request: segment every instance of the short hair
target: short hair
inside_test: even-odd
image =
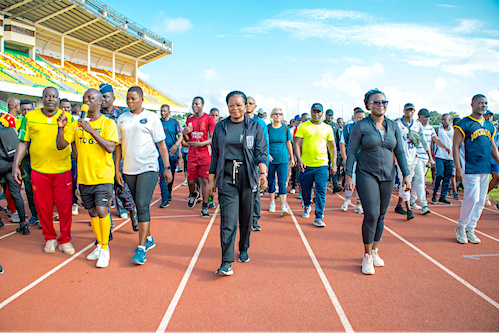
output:
[[[370,90],[365,94],[364,103],[367,110],[370,110],[368,106],[369,101],[372,96],[376,94],[382,94],[386,99],[386,95],[377,88],[375,88]]]
[[[34,105],[34,103],[30,100],[24,99],[26,100],[22,100],[20,103],[20,105],[27,105],[29,104]]]
[[[306,115],[307,116],[308,116],[310,115],[306,112],[301,114],[302,117]]]
[[[170,106],[168,104],[164,104],[162,105],[161,105],[160,109],[164,108],[162,107],[167,107],[168,109],[169,110],[170,110]]]
[[[128,89],[128,92],[136,92],[142,99],[144,95],[143,92],[142,88],[138,86],[133,86]]]
[[[342,120],[343,122],[343,118],[341,117],[340,117],[336,119],[338,120],[336,121]]]
[[[226,97],[226,103],[228,104],[229,99],[234,96],[242,96],[242,97],[244,100],[245,104],[247,104],[247,97],[243,92],[239,91],[231,91]]]
[[[212,111],[216,111],[219,112],[218,108],[213,108],[210,110],[210,114]]]
[[[442,118],[446,116],[450,117],[450,114],[449,113],[445,113],[440,117]]]
[[[485,98],[487,97],[482,94],[475,94],[477,95],[473,96],[472,101],[472,103],[475,102],[476,99],[481,98]]]
[[[194,100],[199,99],[201,100],[202,104],[203,105],[204,105],[204,101],[203,97],[199,96],[197,96],[193,98],[193,103],[194,101]]]
[[[64,102],[70,103],[71,105],[71,102],[66,98],[62,98],[64,99],[60,99],[59,104],[60,104]]]
[[[42,93],[42,96],[44,96],[46,91],[48,90],[52,90],[51,89],[55,91],[57,95],[58,98],[59,94],[59,91],[57,90],[58,89],[52,86],[49,86],[45,88]]]
[[[270,112],[270,116],[271,116],[275,113],[279,111],[283,112],[282,111],[282,109],[277,107],[271,110],[273,111]]]

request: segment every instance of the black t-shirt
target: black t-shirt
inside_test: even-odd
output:
[[[225,160],[233,160],[244,161],[243,144],[244,136],[243,138],[244,126],[244,120],[238,123],[234,123],[229,118],[227,129],[227,134],[226,138],[227,142],[225,154]]]

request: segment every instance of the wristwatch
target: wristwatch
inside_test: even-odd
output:
[[[171,166],[166,166],[168,167],[164,167],[166,168],[164,169],[171,170]]]

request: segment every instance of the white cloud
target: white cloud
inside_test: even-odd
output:
[[[142,79],[146,80],[144,81],[149,81],[150,77],[150,74],[145,72],[143,72],[139,70],[138,72],[138,76]]]
[[[444,78],[440,77],[439,77],[434,81],[434,85],[437,90],[443,90],[448,86],[447,82]]]
[[[217,76],[217,72],[215,68],[207,68],[202,70],[204,79],[207,81],[209,81],[215,79]]]
[[[275,18],[267,19],[252,27],[247,28],[242,31],[255,34],[262,33],[268,33],[274,30],[283,30],[298,39],[327,39],[337,43],[358,45],[379,48],[391,51],[400,51],[396,54],[397,58],[414,66],[435,67],[447,72],[464,76],[472,76],[474,72],[480,72],[499,73],[499,40],[494,38],[487,38],[465,37],[462,33],[481,32],[482,22],[475,20],[460,20],[458,27],[447,29],[427,26],[420,24],[394,23],[371,23],[372,19],[366,14],[355,12],[355,15],[350,12],[318,10],[302,10],[298,11],[287,11]],[[353,17],[365,21],[357,22],[342,19]],[[490,35],[495,36],[498,31],[486,31]]]
[[[454,5],[446,4],[438,4],[436,5],[440,7],[451,8],[458,8]]]
[[[166,17],[163,12],[159,12],[155,19],[155,24],[150,28],[154,31],[160,34],[177,33],[182,33],[192,29],[193,26],[190,20],[185,18],[172,18]]]

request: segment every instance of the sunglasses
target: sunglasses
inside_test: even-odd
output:
[[[282,113],[276,113],[278,112],[272,114],[275,115],[281,116],[284,114]]]
[[[373,102],[370,102],[376,106],[382,106],[380,105],[386,106],[388,105],[388,101],[386,100],[382,100],[384,101],[371,101]]]

